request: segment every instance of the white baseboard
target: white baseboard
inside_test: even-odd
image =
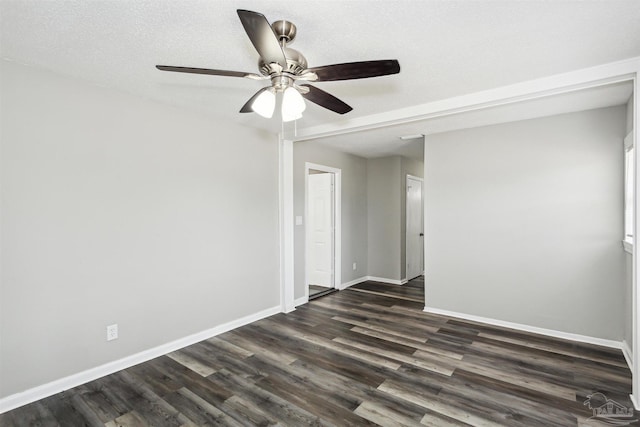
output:
[[[363,276],[352,280],[338,285],[337,290],[343,290],[355,285],[368,281],[374,281],[392,284],[401,285],[407,283],[407,279],[399,280],[390,279],[378,277],[370,276]],[[308,302],[307,298],[303,297],[294,301],[294,305],[297,306]]]
[[[345,283],[341,284],[338,289],[343,290],[349,287],[366,281],[369,280],[368,276],[363,276],[361,277]]]
[[[402,285],[408,282],[407,281],[406,279],[399,280],[379,277],[371,276],[367,276],[367,280],[385,283],[398,285]]]
[[[623,340],[622,343],[622,348],[621,348],[626,361],[633,376],[634,370],[632,352],[626,340]]]
[[[619,341],[610,340],[565,332],[542,328],[516,323],[462,313],[425,306],[424,311],[429,313],[436,314],[483,323],[490,325],[503,327],[562,339],[596,345],[623,350],[623,343]]]
[[[349,282],[344,283],[337,289],[343,290],[351,286],[367,281],[373,281],[397,285],[403,285],[409,282],[406,278],[401,280],[391,279],[373,276],[363,276]]]
[[[294,307],[297,307],[304,304],[308,303],[308,296],[304,296],[295,300],[294,301]]]
[[[640,400],[636,398],[632,393],[631,395],[629,395],[631,401],[636,411],[640,411]]]
[[[123,358],[32,388],[0,399],[0,414],[58,393],[130,367],[177,350],[253,322],[281,312],[281,306],[276,306],[209,329]]]

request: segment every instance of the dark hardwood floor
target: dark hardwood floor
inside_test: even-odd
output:
[[[310,300],[323,296],[336,291],[336,289],[331,287],[316,285],[310,284],[312,285],[308,285],[309,299]]]
[[[401,286],[367,282],[313,301],[288,314],[279,314],[1,415],[0,426],[259,426],[273,425],[362,426],[368,425],[485,426],[556,426],[605,425],[586,420],[594,414],[583,402],[596,391],[628,408],[631,375],[620,351],[546,337],[424,313],[422,278]]]

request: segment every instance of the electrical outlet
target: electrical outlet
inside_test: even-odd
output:
[[[114,340],[118,338],[118,327],[117,323],[112,325],[108,325],[107,328],[107,341],[109,341]]]
[[[357,268],[357,265],[354,261],[353,266],[353,267],[354,272]]]

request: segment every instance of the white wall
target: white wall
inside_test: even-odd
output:
[[[342,218],[342,272],[341,283],[343,284],[367,275],[367,201],[366,188],[367,182],[366,159],[320,146],[315,141],[294,142],[293,149],[294,215],[303,217],[303,225],[295,225],[294,238],[294,299],[304,298],[306,285],[304,272],[305,266],[305,227],[306,219],[304,215],[305,192],[304,183],[305,163],[309,162],[342,170],[342,196],[341,200]],[[352,266],[355,261],[357,269],[353,271]]]
[[[1,61],[1,231],[0,398],[279,305],[278,166],[277,137],[186,112],[32,68]],[[106,343],[105,326],[117,322],[121,338]]]
[[[623,141],[625,128],[625,107],[621,106],[428,136],[425,149],[426,275],[426,303],[429,307],[611,340],[622,340],[624,327],[625,257],[621,244],[623,213]]]

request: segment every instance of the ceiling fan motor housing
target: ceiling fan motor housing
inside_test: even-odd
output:
[[[284,20],[272,22],[271,27],[280,43],[287,62],[286,67],[281,70],[279,66],[275,66],[271,64],[267,64],[260,58],[258,65],[260,71],[263,75],[273,77],[274,74],[289,73],[295,75],[299,75],[307,68],[308,64],[306,58],[297,50],[287,47],[287,44],[293,42],[297,33],[297,28],[292,22]]]
[[[284,47],[283,51],[285,55],[287,63],[287,67],[281,70],[278,65],[267,64],[261,59],[259,60],[258,65],[261,73],[266,76],[272,76],[273,74],[286,73],[294,75],[298,75],[307,69],[307,60],[300,52],[292,48]]]

